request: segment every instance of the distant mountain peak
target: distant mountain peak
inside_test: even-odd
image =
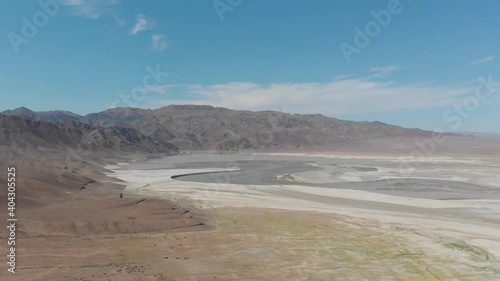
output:
[[[23,106],[19,107],[13,110],[16,111],[28,111],[33,112],[32,110]]]
[[[3,112],[0,113],[0,114],[7,115],[20,115],[30,117],[35,117],[37,113],[28,108],[24,107],[19,107],[12,110],[7,110]]]
[[[18,115],[51,122],[66,121],[66,120],[77,121],[81,118],[81,116],[72,112],[68,111],[52,110],[54,111],[42,111],[36,112],[28,108],[24,107],[20,107],[12,110],[7,110],[0,113],[0,114],[9,116],[13,116]]]

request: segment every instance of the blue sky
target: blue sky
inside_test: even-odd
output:
[[[499,1],[434,1],[386,0],[382,1],[212,0],[201,1],[63,0],[2,0],[0,4],[0,99],[0,110],[23,106],[36,110],[64,109],[81,114],[100,111],[115,106],[131,106],[155,108],[170,104],[209,104],[237,109],[285,111],[291,113],[320,113],[328,116],[353,120],[377,120],[403,126],[450,131],[500,132],[500,60]],[[491,81],[486,85],[478,81],[479,76]],[[49,3],[49,9],[47,13],[40,3]],[[341,46],[350,46],[348,56]],[[35,31],[25,27],[33,24]]]

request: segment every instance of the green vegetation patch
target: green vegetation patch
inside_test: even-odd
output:
[[[453,250],[457,250],[467,254],[471,257],[472,260],[480,262],[489,261],[491,258],[488,252],[478,247],[469,244],[463,241],[456,241],[452,242],[442,242],[444,246],[448,248]]]

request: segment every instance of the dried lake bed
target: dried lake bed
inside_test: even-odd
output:
[[[428,157],[410,161],[405,157],[373,155],[354,155],[310,154],[199,154],[183,155],[109,166],[113,176],[126,182],[128,192],[153,196],[190,204],[202,209],[215,210],[219,214],[226,214],[225,210],[254,210],[270,215],[286,212],[295,214],[304,220],[293,225],[294,232],[302,225],[307,228],[307,214],[323,214],[328,221],[328,214],[348,224],[356,225],[357,232],[350,237],[359,237],[358,246],[370,248],[379,247],[360,238],[365,234],[369,236],[374,227],[389,237],[406,241],[408,247],[421,254],[429,255],[424,262],[413,260],[421,268],[428,266],[427,262],[440,265],[438,270],[442,275],[428,278],[418,270],[412,273],[391,270],[394,279],[413,276],[414,280],[473,280],[479,277],[483,280],[498,280],[500,272],[500,162],[496,157]],[[326,256],[314,261],[323,265],[324,269],[311,273],[322,280],[329,280],[326,274],[334,272],[328,265]],[[245,230],[253,234],[273,226],[260,223],[257,231],[251,222]],[[320,248],[341,247],[333,241],[326,246],[324,242],[314,244]],[[322,235],[338,235],[337,229],[322,229]],[[272,220],[262,220],[272,225]],[[389,241],[385,247],[392,247]],[[228,225],[218,225],[222,229]]]

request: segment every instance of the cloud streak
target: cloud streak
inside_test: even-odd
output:
[[[123,18],[119,16],[115,13],[113,13],[113,17],[115,21],[116,24],[120,27],[124,27],[126,24],[126,20]]]
[[[472,62],[472,64],[481,64],[489,62],[495,59],[495,57],[493,56],[488,56],[488,57],[475,61]]]
[[[165,39],[163,35],[158,35],[154,34],[153,36],[152,34],[151,45],[151,50],[160,52],[168,48],[169,44]]]
[[[138,15],[137,15],[135,24],[134,25],[130,31],[130,35],[135,35],[143,31],[147,30],[151,28],[151,24],[149,19],[147,19],[144,15],[140,14]]]
[[[382,76],[387,75],[400,69],[400,67],[396,65],[388,65],[390,66],[378,67],[373,67],[369,69],[371,70],[369,71],[377,73],[374,75]]]
[[[173,98],[156,100],[149,105],[156,107],[171,104],[206,104],[244,110],[269,110],[286,107],[290,113],[304,113],[309,114],[318,113],[329,115],[355,114],[436,107],[446,107],[462,100],[466,96],[474,92],[474,87],[453,88],[449,87],[438,87],[426,84],[398,85],[392,82],[380,82],[367,79],[360,78],[356,79],[340,79],[325,83],[274,83],[266,85],[246,82],[235,82],[223,84],[207,85],[161,85],[160,89],[163,94],[170,93],[176,93],[188,99],[177,99]]]
[[[69,7],[72,11],[72,13],[76,16],[82,17],[90,19],[95,19],[100,18],[102,14],[110,13],[109,6],[119,4],[119,0],[58,0],[61,5]]]

